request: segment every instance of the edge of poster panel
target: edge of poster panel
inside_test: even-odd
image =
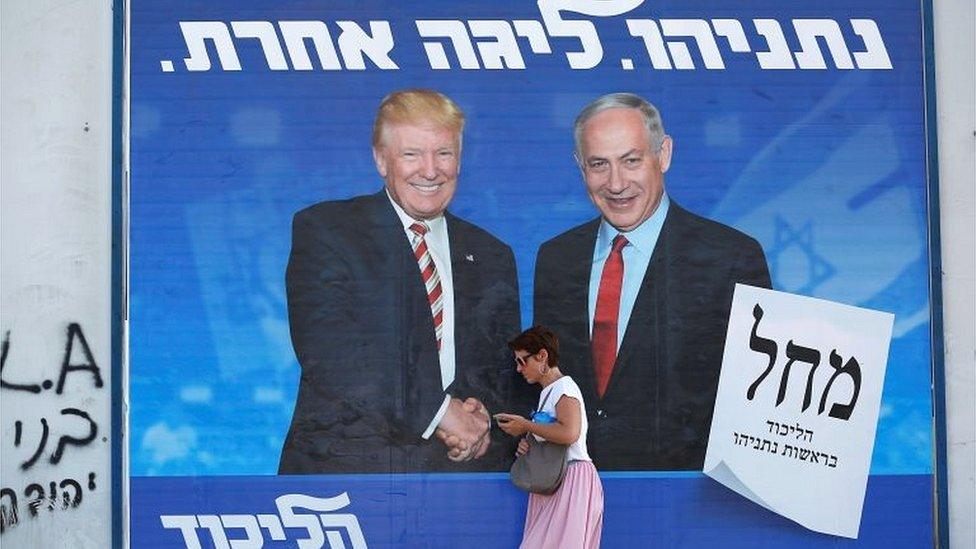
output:
[[[112,484],[111,489],[111,544],[113,548],[122,548],[126,546],[125,526],[128,515],[126,491],[128,470],[125,466],[127,439],[125,412],[127,378],[125,372],[127,306],[126,263],[128,241],[125,204],[126,200],[127,148],[127,81],[126,74],[128,66],[127,46],[128,42],[126,19],[128,6],[123,0],[112,0],[112,181],[111,185],[112,209],[111,231],[112,237],[111,264],[111,414],[112,432],[111,455]]]
[[[935,471],[935,533],[934,545],[942,549],[949,549],[948,496],[948,473],[946,447],[947,436],[946,425],[945,375],[941,266],[941,246],[939,190],[937,115],[934,39],[933,0],[921,0],[924,92],[925,110],[927,191],[930,281],[929,288],[931,357],[931,366],[933,390],[933,408]]]

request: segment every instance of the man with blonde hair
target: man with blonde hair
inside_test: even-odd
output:
[[[416,89],[394,92],[382,100],[374,125],[372,147],[376,170],[386,183],[379,193],[317,204],[295,214],[292,247],[286,279],[291,336],[302,373],[293,419],[282,451],[279,473],[386,472],[499,469],[511,449],[491,440],[488,410],[510,405],[514,377],[504,343],[520,328],[515,259],[510,248],[484,230],[446,212],[457,188],[464,116],[454,101],[435,91]]]

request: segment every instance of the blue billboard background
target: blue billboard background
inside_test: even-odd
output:
[[[931,475],[933,468],[930,325],[921,21],[918,2],[827,1],[823,2],[752,2],[746,8],[715,1],[645,3],[622,17],[591,18],[603,43],[603,62],[590,70],[571,70],[564,53],[579,49],[579,40],[551,37],[552,55],[533,55],[523,48],[526,69],[476,70],[431,70],[415,20],[540,20],[537,4],[334,2],[137,2],[131,8],[131,177],[130,318],[131,472],[135,477],[274,474],[294,403],[299,371],[289,337],[284,285],[292,214],[312,203],[374,192],[381,188],[368,144],[378,101],[390,91],[408,87],[433,87],[452,97],[467,114],[459,189],[449,210],[495,234],[514,248],[519,274],[523,326],[531,324],[534,258],[540,243],[596,215],[572,158],[572,120],[583,105],[603,93],[632,90],[658,105],[676,148],[665,186],[671,198],[692,211],[731,225],[757,238],[765,249],[775,288],[896,314],[871,475]],[[846,22],[853,17],[876,20],[893,67],[889,70],[840,70],[827,52],[824,70],[762,70],[753,54],[722,53],[726,69],[654,70],[640,41],[628,34],[624,18],[664,18],[737,19],[777,19],[786,30],[793,18],[837,19],[852,52],[860,41]],[[337,36],[336,21],[389,21],[395,44],[390,54],[399,69],[384,70],[367,60],[365,70],[271,71],[258,40],[236,41],[242,71],[221,71],[212,44],[208,45],[214,69],[198,72],[185,71],[182,60],[188,56],[179,21],[279,21],[324,20]],[[795,33],[785,37],[793,52],[800,50]],[[161,68],[165,59],[176,65],[170,73]],[[620,59],[633,59],[634,69],[625,69]]]
[[[286,477],[136,477],[132,484],[132,531],[133,547],[178,547],[183,545],[184,535],[177,527],[162,528],[162,514],[169,524],[195,518],[200,527],[186,533],[203,547],[221,547],[207,524],[220,526],[216,538],[243,542],[247,533],[227,517],[278,515],[275,498],[298,492],[328,499],[344,493],[350,503],[338,511],[354,515],[368,547],[516,547],[521,537],[527,497],[513,488],[505,475],[497,473],[467,474],[442,474],[296,476]],[[827,548],[852,547],[917,548],[931,544],[930,494],[932,490],[931,477],[924,475],[872,476],[868,484],[859,537],[853,540],[807,531],[787,519],[756,505],[745,505],[743,498],[708,479],[692,473],[602,473],[606,512],[602,540],[603,547],[714,547],[733,548],[782,547]],[[289,527],[287,517],[279,540],[264,534],[264,547],[295,547],[297,542],[311,537],[307,529]],[[348,547],[352,545],[349,530],[334,529]],[[306,511],[298,517],[316,516]]]

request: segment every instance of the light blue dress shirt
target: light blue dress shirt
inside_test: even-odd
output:
[[[638,227],[626,233],[622,233],[608,223],[606,219],[602,219],[599,227],[593,255],[589,286],[588,312],[589,316],[589,331],[592,339],[592,329],[598,292],[604,264],[610,253],[613,239],[619,234],[624,234],[629,243],[622,249],[624,270],[618,321],[617,326],[617,350],[619,350],[637,297],[669,208],[669,199],[666,193],[662,191],[662,199],[655,212]]]

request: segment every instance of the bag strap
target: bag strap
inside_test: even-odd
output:
[[[554,381],[553,385],[550,385],[549,390],[536,410],[536,413],[542,410],[547,402],[549,397],[554,389]],[[527,433],[522,437],[525,439],[531,444],[537,443],[540,441],[532,440],[534,437],[528,436],[532,433]]]
[[[554,389],[554,387],[550,386],[549,390],[536,410],[536,412],[537,412],[541,411],[544,407],[549,397]]]

